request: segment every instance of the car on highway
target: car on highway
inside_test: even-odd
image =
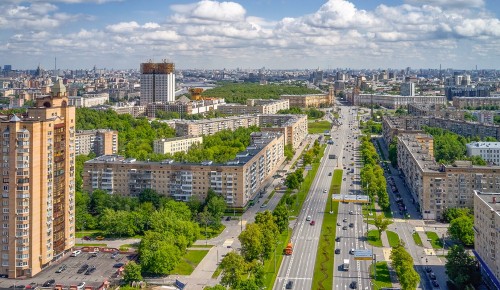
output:
[[[311,226],[314,226],[315,225],[315,221],[313,219],[310,223]]]
[[[335,241],[338,242],[342,241],[341,240],[341,237],[336,237]]]
[[[294,285],[293,281],[289,280],[286,285],[286,289],[293,289],[293,283]]]
[[[328,176],[332,176],[332,172],[329,172]]]
[[[61,265],[56,271],[56,273],[61,273],[67,269],[67,265],[65,264]]]
[[[340,254],[341,252],[342,251],[338,248],[336,249],[335,250],[335,254]]]
[[[325,189],[324,188],[323,193],[326,193],[328,191]]]
[[[428,273],[432,272],[432,269],[430,267],[426,266],[425,269],[426,272]]]
[[[306,221],[311,221],[311,216],[307,216],[306,219]]]
[[[55,280],[54,279],[50,279],[43,283],[43,287],[50,287],[54,285],[55,284]]]
[[[344,217],[343,222],[347,222],[347,218],[345,218]]]
[[[347,230],[348,227],[347,226],[343,226],[342,228],[343,230]]]
[[[352,281],[350,285],[350,288],[353,289],[357,289],[357,282],[356,281]]]
[[[432,285],[437,288],[439,288],[439,285],[437,281],[433,280],[432,281]]]
[[[354,227],[354,223],[350,223],[349,226],[351,228],[353,228]]]
[[[356,250],[352,248],[349,250],[349,254],[350,254],[354,255],[355,251]]]
[[[351,215],[353,215],[354,214],[352,210],[350,210],[349,213]]]
[[[431,280],[436,280],[437,279],[436,275],[432,272],[431,273],[430,271],[429,276]]]
[[[341,226],[341,223],[339,222],[337,222],[337,226]]]

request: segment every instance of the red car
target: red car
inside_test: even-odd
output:
[[[315,225],[315,221],[313,219],[310,223],[311,226],[314,226]]]

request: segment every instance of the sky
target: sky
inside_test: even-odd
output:
[[[0,65],[10,64],[15,69],[33,69],[39,65],[45,69],[54,69],[55,57],[59,69],[89,69],[93,67],[111,69],[138,69],[141,62],[166,60],[174,63],[178,69],[252,69],[265,67],[271,69],[331,69],[340,68],[367,69],[434,68],[477,69],[500,69],[500,0],[240,0],[226,1],[204,0],[199,1],[173,0],[0,0]]]

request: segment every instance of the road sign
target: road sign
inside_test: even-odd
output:
[[[373,258],[372,251],[368,249],[356,249],[358,250],[354,250],[354,259],[357,260],[373,260]]]
[[[337,194],[333,194],[332,197],[333,201],[342,202],[362,203],[369,203],[369,197],[366,195],[357,195]]]

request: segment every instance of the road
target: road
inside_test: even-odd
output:
[[[337,168],[343,168],[345,163],[346,167],[353,168],[350,164],[356,162],[353,155],[352,144],[358,142],[351,138],[355,135],[349,125],[355,122],[355,115],[351,114],[349,107],[341,107],[341,114],[343,118],[342,125],[332,131],[333,145],[327,145],[324,156],[321,162],[316,175],[295,226],[291,240],[294,246],[294,253],[290,256],[285,256],[273,289],[284,289],[289,280],[294,282],[294,289],[312,289],[312,280],[324,212],[327,201],[327,192],[330,187],[332,178],[330,174]],[[349,248],[365,248],[365,243],[362,238],[363,234],[363,220],[361,212],[361,206],[356,204],[340,204],[339,209],[339,219],[347,218],[347,224],[353,223],[353,227],[342,231],[342,227],[338,227],[337,234],[343,237],[340,244],[341,254],[335,257],[335,268],[334,277],[335,289],[347,289],[354,278],[358,282],[358,289],[367,288],[369,284],[369,277],[366,263],[354,263],[353,256],[349,254]],[[342,186],[342,192],[358,190],[358,186],[350,176],[359,176],[359,162],[354,173],[347,174],[347,170],[343,171],[345,179]],[[337,271],[344,258],[350,258],[352,267],[349,272]],[[317,224],[311,227],[310,222],[306,220],[309,215]],[[338,159],[328,159],[329,154],[335,154]],[[354,214],[348,215],[351,209]]]

